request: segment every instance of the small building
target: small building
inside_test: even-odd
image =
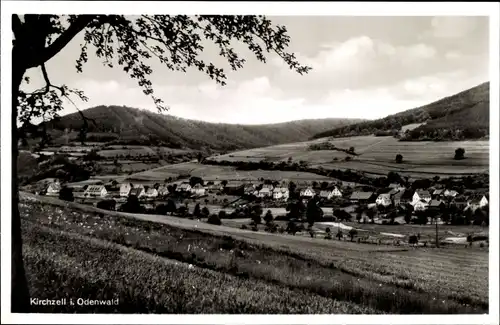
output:
[[[169,193],[168,186],[164,185],[160,185],[157,190],[158,192],[158,196],[163,197],[167,196]]]
[[[271,192],[274,188],[274,186],[272,184],[263,184],[262,188],[268,188]]]
[[[46,191],[46,195],[49,196],[58,196],[61,189],[61,185],[59,181],[57,180],[55,180],[55,181],[49,184]]]
[[[300,191],[300,196],[304,198],[313,198],[316,194],[316,193],[312,187],[307,187],[307,188]]]
[[[158,197],[158,190],[153,187],[149,187],[145,190],[144,195],[147,198],[153,199],[157,197]]]
[[[282,199],[284,200],[288,200],[289,196],[289,192],[288,188],[284,187],[278,187],[273,189],[273,199],[278,200]]]
[[[107,195],[107,191],[104,185],[89,185],[85,191],[84,194],[86,197],[104,197]]]
[[[414,202],[413,207],[414,207],[414,211],[423,211],[427,209],[429,205],[430,204],[426,201],[424,200],[419,200],[418,202]]]
[[[181,183],[178,187],[177,185],[176,191],[181,192],[191,192],[192,188],[190,184],[188,183]]]
[[[413,195],[412,201],[412,205],[416,204],[418,202],[422,201],[422,200],[428,203],[431,201],[431,196],[429,192],[425,190],[417,190]]]
[[[468,209],[472,209],[474,211],[479,208],[482,208],[488,205],[488,201],[485,195],[475,195],[471,197],[470,197],[467,203],[467,207]]]
[[[432,198],[435,199],[439,199],[443,198],[445,190],[443,189],[437,189],[432,192]]]
[[[137,196],[135,197],[139,198],[143,196],[144,196],[145,192],[143,187],[133,187],[129,193],[129,196]]]
[[[373,200],[374,194],[373,192],[363,192],[355,191],[357,192],[353,192],[350,198],[350,201],[353,203],[369,203]]]
[[[122,183],[120,186],[120,197],[128,197],[132,188],[132,184],[130,183]]]
[[[203,185],[199,184],[196,184],[191,190],[192,193],[198,196],[202,196],[206,194],[206,189]]]
[[[381,205],[385,207],[389,206],[393,203],[392,202],[390,193],[384,193],[382,194],[381,194],[377,197],[376,202],[377,205]]]
[[[342,192],[336,187],[332,188],[334,189],[326,190],[321,190],[319,196],[322,198],[327,199],[331,199],[334,197],[342,197]]]
[[[458,194],[458,192],[454,190],[445,190],[443,194],[445,197],[452,198],[456,197]]]
[[[437,210],[438,210],[442,209],[445,205],[443,201],[434,199],[430,201],[428,205],[428,209]]]
[[[270,197],[272,194],[271,190],[268,188],[264,188],[264,187],[259,191],[258,192],[258,197],[262,198],[266,197]]]

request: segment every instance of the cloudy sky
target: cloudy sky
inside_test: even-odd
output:
[[[377,118],[426,104],[489,80],[488,17],[411,17],[281,16],[271,18],[276,23],[286,25],[292,40],[289,50],[295,53],[300,62],[314,68],[309,74],[301,76],[290,70],[276,57],[270,54],[268,64],[259,63],[246,48],[236,43],[235,47],[247,61],[245,68],[235,72],[227,70],[228,84],[224,87],[218,86],[205,75],[195,70],[186,73],[172,72],[155,60],[149,62],[155,71],[152,78],[156,93],[170,108],[169,114],[181,117],[216,122],[256,124],[279,122],[300,119],[336,117],[363,118]],[[81,35],[48,63],[47,68],[53,83],[81,89],[90,98],[89,102],[77,104],[82,108],[104,105],[123,105],[156,111],[152,102],[119,67],[112,69],[103,66],[100,61],[90,56],[82,74],[77,73],[75,67],[82,39]],[[227,66],[223,60],[215,55],[208,54],[203,58],[223,67]],[[29,74],[35,82],[40,73],[34,69]],[[76,111],[69,104],[62,115]]]

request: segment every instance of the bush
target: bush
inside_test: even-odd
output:
[[[74,200],[73,190],[72,189],[67,187],[63,187],[60,191],[59,194],[59,198],[60,200],[69,201],[73,202]]]
[[[214,214],[213,214],[208,217],[207,223],[215,225],[222,225],[222,223],[218,215]]]
[[[354,239],[354,238],[358,233],[356,229],[355,228],[351,228],[349,231],[349,233],[348,233],[351,240],[352,242]]]
[[[455,150],[455,154],[454,159],[457,160],[464,159],[465,157],[464,158],[465,150],[462,148],[458,148]]]
[[[396,157],[396,163],[402,163],[403,161],[403,156],[401,154],[397,154]]]
[[[97,208],[108,210],[110,210],[114,211],[116,208],[116,201],[111,199],[112,200],[104,200],[97,203]]]

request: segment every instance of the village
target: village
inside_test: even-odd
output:
[[[460,191],[446,188],[441,184],[434,184],[426,188],[415,188],[418,182],[411,184],[390,183],[388,187],[367,191],[364,185],[342,181],[330,182],[303,182],[262,180],[258,182],[232,181],[205,181],[198,177],[191,177],[189,181],[183,180],[167,183],[143,184],[139,183],[110,181],[95,179],[74,183],[63,183],[57,179],[46,179],[38,183],[47,184],[34,194],[57,197],[64,200],[93,205],[104,209],[128,212],[176,215],[182,217],[191,217],[196,214],[193,210],[196,205],[208,208],[207,214],[223,213],[223,218],[244,218],[240,210],[258,204],[262,209],[272,211],[274,217],[286,218],[290,211],[290,205],[297,201],[303,208],[299,211],[304,218],[307,205],[312,201],[322,210],[315,221],[347,221],[356,220],[361,223],[404,224],[412,223],[424,225],[436,222],[450,224],[466,225],[471,223],[484,226],[489,224],[488,194],[480,191]],[[137,208],[130,209],[130,201],[136,202]]]

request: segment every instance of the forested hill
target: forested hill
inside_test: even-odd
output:
[[[159,144],[176,148],[208,149],[217,150],[233,150],[258,147],[307,140],[314,134],[337,127],[359,122],[361,120],[351,119],[339,119],[335,118],[295,121],[276,124],[256,125],[244,125],[213,123],[186,119],[123,106],[99,106],[83,111],[86,117],[93,119],[97,123],[89,122],[87,141],[112,141],[116,143],[137,143],[147,145]],[[49,122],[47,126],[51,132],[53,140],[66,135],[69,128],[70,133],[75,133],[82,127],[83,121],[78,112],[61,117],[58,121]]]
[[[401,135],[401,140],[411,141],[428,140],[458,140],[482,138],[489,135],[489,81],[459,93],[439,100],[424,106],[412,109],[380,119],[353,124],[347,126],[337,127],[327,131],[319,132],[311,138],[315,139],[325,137],[340,137],[375,134],[382,135],[397,134],[402,127],[409,124],[424,123],[418,127],[407,131]]]

